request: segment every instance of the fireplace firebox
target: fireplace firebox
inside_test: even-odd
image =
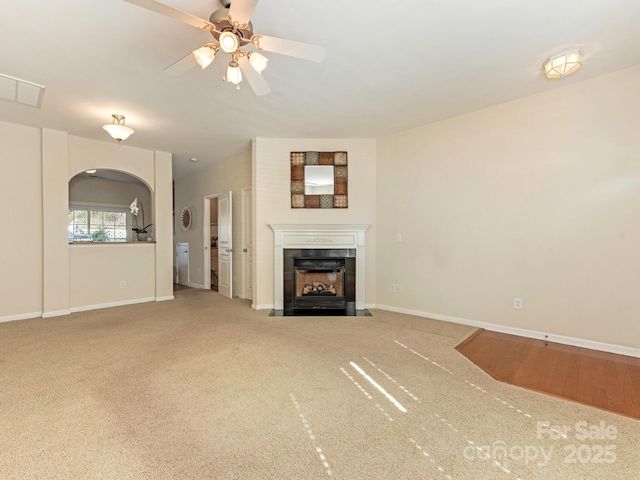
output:
[[[344,315],[355,312],[355,249],[284,249],[284,297],[285,315]]]
[[[345,258],[324,258],[320,259],[294,258],[293,295],[294,309],[316,308],[321,309],[346,309],[346,299],[344,295],[345,271]]]

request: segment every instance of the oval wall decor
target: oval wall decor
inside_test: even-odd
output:
[[[180,219],[181,223],[181,227],[183,231],[188,231],[191,225],[191,212],[189,208],[185,206],[182,210]]]

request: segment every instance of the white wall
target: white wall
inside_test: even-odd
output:
[[[144,185],[136,183],[122,182],[96,178],[73,177],[69,184],[69,201],[77,203],[94,204],[129,206],[136,197],[144,206],[145,221],[147,224],[152,222],[152,208],[151,196],[148,188]],[[142,218],[139,219],[141,224]]]
[[[258,138],[254,140],[253,166],[254,236],[254,301],[257,309],[274,308],[273,278],[274,234],[268,224],[371,224],[366,233],[365,286],[365,301],[367,305],[376,303],[376,160],[375,140],[362,139],[277,139]],[[348,155],[348,209],[291,209],[291,192],[290,153],[295,151],[346,151]]]
[[[123,246],[111,245],[110,260],[99,278],[86,275],[86,266],[100,264],[103,258],[97,245],[86,245],[82,255],[86,263],[70,260],[67,232],[67,217],[69,193],[68,180],[77,173],[92,168],[108,168],[128,172],[142,179],[153,191],[152,210],[156,211],[156,244],[150,249],[154,252],[149,259],[145,253],[136,260],[135,267],[150,279],[152,288],[142,287],[140,300],[147,299],[165,300],[172,298],[171,177],[171,154],[149,151],[71,136],[64,132],[47,129],[38,129],[0,122],[0,160],[3,170],[0,182],[1,218],[5,234],[0,245],[0,261],[8,271],[1,281],[0,321],[42,316],[47,317],[65,314],[78,307],[89,308],[119,301],[123,291],[111,294],[114,284],[105,289],[104,279],[117,278],[117,288],[123,271],[132,266],[131,259],[117,253]],[[134,287],[126,296],[128,301],[136,295]]]
[[[0,164],[2,171],[0,178],[0,221],[2,232],[0,239],[0,263],[5,271],[0,277],[0,320],[38,316],[43,309],[42,286],[43,255],[42,246],[43,224],[41,142],[40,129],[0,122]]]
[[[242,282],[242,246],[241,242],[242,226],[242,210],[241,206],[242,188],[251,186],[251,155],[247,152],[215,164],[208,168],[198,172],[175,180],[174,188],[175,192],[175,214],[174,218],[175,238],[175,243],[189,243],[189,283],[198,286],[204,286],[203,266],[204,262],[203,211],[204,205],[202,197],[225,192],[232,191],[232,207],[233,215],[232,228],[234,257],[232,267],[234,279],[233,284],[234,296],[239,295]],[[191,227],[187,232],[183,231],[180,225],[180,213],[184,207],[189,207],[192,214],[192,222]]]
[[[635,348],[640,348],[640,254],[640,66],[618,73],[590,80],[378,140],[377,208],[378,212],[378,304],[397,309],[457,318]],[[513,297],[523,298],[523,310],[513,309]],[[391,282],[402,286],[399,294],[388,293]],[[402,242],[396,242],[396,233],[402,233]]]
[[[91,245],[69,245],[70,280],[70,303],[72,312],[98,306],[120,305],[155,300],[155,243],[147,243],[142,242],[114,246],[109,244]],[[125,288],[120,287],[121,280],[125,282]]]

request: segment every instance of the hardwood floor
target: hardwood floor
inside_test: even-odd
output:
[[[619,355],[495,332],[481,330],[474,335],[458,345],[456,349],[494,378],[503,382],[570,400],[640,420],[640,358]]]

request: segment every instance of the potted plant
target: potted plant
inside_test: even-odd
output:
[[[99,229],[91,233],[91,237],[92,241],[97,242],[106,242],[110,241],[110,232],[103,229],[104,228],[99,228]]]
[[[149,233],[148,228],[154,224],[145,225],[143,204],[137,200],[137,196],[130,206],[131,212],[135,219],[135,226],[132,227],[132,230],[136,233],[138,241],[143,241],[147,239],[148,233]],[[142,216],[142,226],[139,226],[138,221],[138,214],[141,210]]]

